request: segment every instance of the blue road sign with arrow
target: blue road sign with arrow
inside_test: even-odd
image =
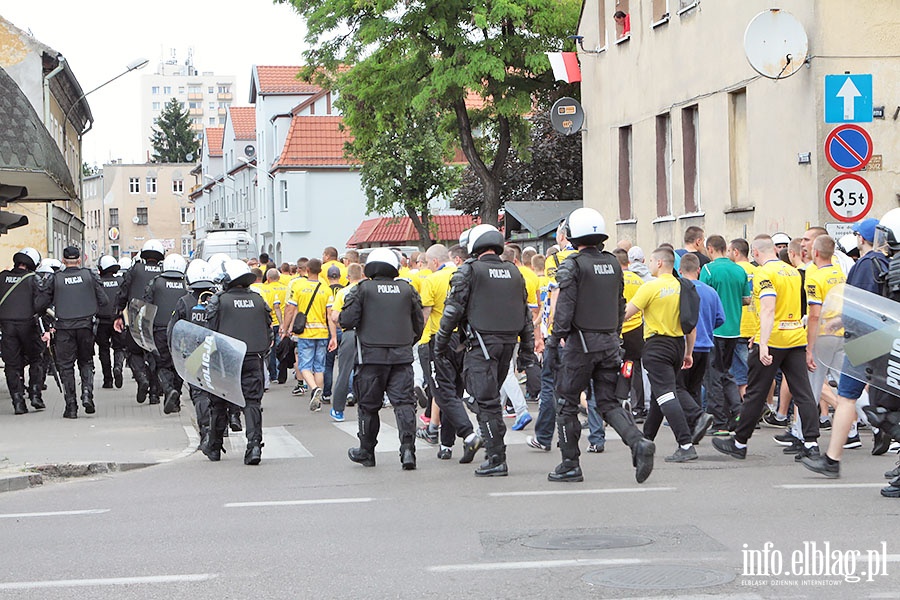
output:
[[[873,121],[873,113],[872,74],[844,75],[825,75],[825,123],[848,123],[869,122]]]

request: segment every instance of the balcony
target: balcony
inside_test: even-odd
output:
[[[224,101],[228,101],[232,100],[232,94],[230,93],[218,93],[217,96],[217,100]]]
[[[188,112],[190,116],[201,116],[205,113],[204,112],[202,108],[190,108]]]
[[[226,116],[227,114],[228,109],[226,108],[218,108],[218,115],[222,116]]]
[[[188,96],[188,100],[191,101],[197,101],[197,100],[201,101],[204,99],[204,95],[201,93],[189,93]]]

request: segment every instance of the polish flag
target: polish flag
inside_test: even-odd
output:
[[[576,52],[548,52],[547,55],[551,65],[556,80],[561,80],[569,83],[580,82],[582,79]]]

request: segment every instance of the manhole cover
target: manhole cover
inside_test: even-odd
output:
[[[572,534],[568,535],[536,536],[523,541],[524,546],[537,549],[558,550],[594,550],[635,547],[651,544],[653,540],[645,537],[629,535]]]
[[[711,587],[729,583],[735,579],[735,572],[723,571],[678,565],[636,565],[609,568],[591,572],[582,578],[586,583],[610,587],[641,590],[660,590]]]

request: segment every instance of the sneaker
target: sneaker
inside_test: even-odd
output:
[[[333,421],[338,422],[344,422],[344,415],[343,411],[336,411],[333,407],[330,411],[330,415]]]
[[[791,443],[783,448],[783,454],[792,454],[796,455],[802,452],[804,448],[804,444],[800,439],[794,438]]]
[[[452,457],[452,448],[440,448],[437,454],[437,458],[441,460],[450,460]]]
[[[460,464],[467,464],[472,462],[477,452],[483,446],[483,439],[477,435],[470,440],[463,443],[464,454],[459,461]]]
[[[528,436],[526,440],[526,445],[531,448],[548,452],[552,449],[551,448],[542,444],[533,436]]]
[[[673,455],[665,457],[665,462],[669,462],[682,463],[698,459],[698,456],[693,445],[687,449],[684,449],[679,446]]]
[[[587,449],[588,454],[589,453],[603,453],[605,449],[605,445],[601,445],[591,444]]]
[[[789,425],[789,418],[779,419],[777,417],[777,413],[769,411],[766,411],[763,417],[763,421],[766,425],[774,427],[785,427]]]
[[[438,443],[438,433],[430,431],[428,427],[416,429],[416,437],[425,441],[430,444],[435,445]]]
[[[828,430],[832,429],[832,422],[830,418],[825,418],[827,419],[823,420],[820,419],[819,428],[821,430]]]
[[[883,497],[896,498],[900,498],[900,480],[896,480],[891,482],[887,487],[881,489],[881,494]]]
[[[351,407],[355,406],[356,405],[356,401],[355,397],[352,393],[348,393],[346,397],[346,406]]]
[[[332,399],[331,395],[323,395],[321,399],[322,404],[329,405],[331,404],[331,399]]]
[[[511,428],[514,431],[520,431],[524,429],[527,425],[531,423],[533,419],[529,412],[524,412],[515,422]]]
[[[709,436],[710,435],[714,437],[727,437],[731,435],[731,431],[726,428],[717,428],[710,432]]]
[[[884,473],[884,477],[887,479],[892,479],[900,477],[900,461],[898,461],[897,466],[893,469]]]
[[[321,388],[316,387],[312,392],[311,399],[309,405],[309,410],[312,412],[318,412],[321,408],[321,400],[323,392]]]
[[[843,447],[846,449],[853,449],[860,448],[862,445],[859,435],[856,435],[848,438],[846,442]]]
[[[419,407],[423,409],[427,407],[429,402],[426,394],[424,390],[421,386],[416,385],[414,388],[414,394],[417,400]]]
[[[292,390],[291,393],[292,395],[297,396],[301,395],[306,392],[305,391],[303,386],[301,382],[298,382]]]
[[[800,461],[803,466],[809,470],[833,479],[840,477],[840,463],[837,461],[829,461],[825,455],[821,455],[814,458],[809,457],[805,457]]]
[[[746,459],[746,454],[747,448],[737,448],[733,438],[729,437],[730,438],[712,438],[712,446],[718,451],[737,459],[742,460]]]
[[[505,408],[504,413],[504,417],[507,418],[515,418],[516,414],[515,410],[511,405],[507,405]]]
[[[778,444],[782,446],[791,446],[795,442],[800,441],[793,434],[788,431],[774,436],[773,437],[774,441]]]
[[[794,457],[795,462],[801,462],[804,458],[817,459],[821,456],[820,451],[818,446],[814,446],[810,448],[806,448],[805,445],[803,447]]]

